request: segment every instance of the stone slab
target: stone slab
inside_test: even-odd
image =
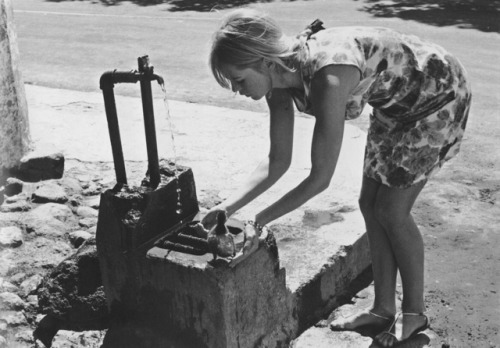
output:
[[[330,188],[293,212],[275,221],[271,226],[277,240],[280,262],[286,271],[286,284],[292,293],[298,294],[299,308],[303,308],[306,320],[300,325],[304,330],[325,313],[317,312],[320,304],[326,313],[336,303],[334,294],[344,287],[347,280],[352,279],[369,265],[368,245],[364,233],[364,224],[357,205],[362,173],[362,161],[366,135],[356,127],[346,124],[343,147]],[[268,114],[172,101],[168,102],[174,131],[175,144],[172,143],[170,122],[166,119],[166,110],[160,97],[155,104],[159,158],[177,158],[178,163],[192,168],[198,190],[218,192],[222,199],[230,195],[268,153]],[[37,147],[61,150],[66,159],[95,162],[100,161],[111,162],[112,158],[104,108],[101,94],[48,89],[34,86],[26,86],[28,101],[31,108],[32,136]],[[244,220],[252,218],[256,212],[275,201],[307,176],[310,169],[310,147],[314,120],[300,113],[296,118],[294,155],[291,168],[280,181],[267,192],[236,214],[234,218]],[[118,85],[115,89],[118,115],[127,169],[136,167],[136,163],[144,163],[144,170],[128,175],[130,183],[138,185],[146,169],[146,150],[140,99],[120,96]],[[314,310],[307,312],[311,304],[304,299],[313,299]],[[45,137],[50,130],[51,138]]]

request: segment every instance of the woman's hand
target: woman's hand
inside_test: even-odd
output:
[[[243,247],[234,257],[231,261],[229,265],[232,268],[244,260],[254,252],[258,249],[259,243],[260,240],[264,240],[267,236],[267,229],[265,228],[262,229],[259,236],[259,232],[253,224],[249,223],[245,225],[244,231],[245,239]]]
[[[209,210],[203,218],[201,222],[202,225],[208,230],[215,226],[217,222],[217,217],[219,213],[220,212],[224,212],[229,217],[228,211],[227,210],[225,206],[221,204],[215,206]]]

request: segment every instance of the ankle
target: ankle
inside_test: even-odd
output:
[[[417,306],[405,308],[407,307],[403,306],[402,305],[401,312],[402,314],[411,316],[412,315],[422,315],[426,312],[426,308],[423,306]]]
[[[425,312],[421,311],[423,312],[402,312],[401,314],[404,316],[412,316],[416,317],[421,316],[425,316]]]
[[[379,307],[374,307],[369,311],[376,316],[382,317],[386,318],[391,319],[395,316],[396,310],[394,309],[393,311],[391,310]]]

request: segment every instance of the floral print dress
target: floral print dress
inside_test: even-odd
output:
[[[464,69],[458,60],[442,48],[411,35],[405,35],[386,28],[360,27],[344,27],[324,29],[320,21],[316,21],[297,36],[296,53],[296,66],[301,72],[305,91],[292,90],[293,99],[299,111],[312,114],[312,106],[310,100],[311,81],[317,71],[328,65],[350,65],[358,68],[362,79],[350,96],[346,108],[346,119],[353,119],[359,116],[367,103],[373,107],[368,133],[364,164],[364,175],[390,187],[406,188],[428,178],[437,172],[445,162],[458,153],[467,121],[471,98],[471,93]]]

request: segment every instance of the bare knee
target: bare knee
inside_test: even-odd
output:
[[[393,205],[389,204],[390,205],[380,203],[375,205],[373,211],[373,215],[376,220],[385,230],[390,236],[393,233],[399,233],[408,223],[411,218],[411,214],[409,212],[399,209]]]

